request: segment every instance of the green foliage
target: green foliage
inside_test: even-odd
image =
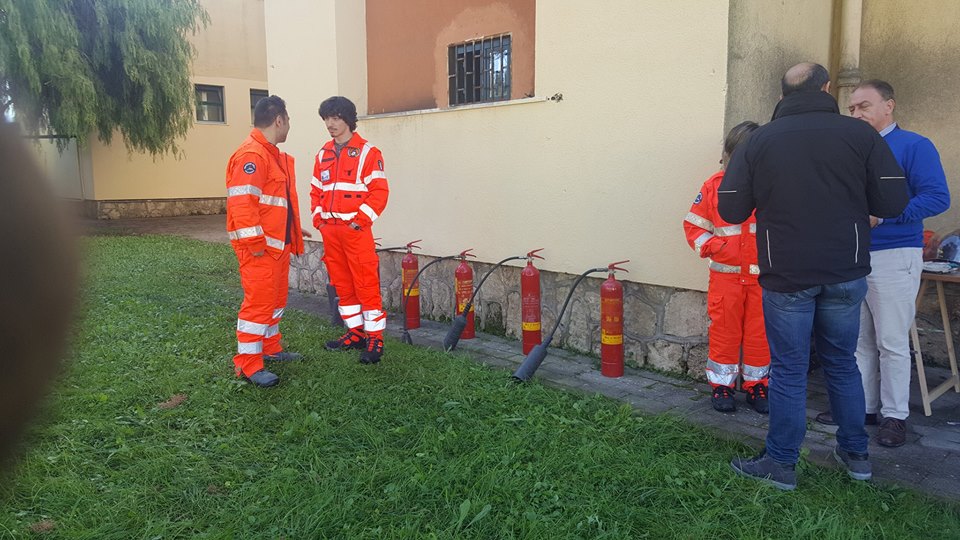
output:
[[[751,451],[670,416],[636,416],[628,406],[605,398],[510,382],[507,372],[489,369],[463,357],[388,341],[385,360],[378,366],[360,366],[354,354],[325,351],[322,342],[339,334],[317,317],[289,309],[281,327],[290,349],[305,353],[305,361],[273,365],[283,382],[276,388],[261,391],[234,378],[232,370],[236,313],[240,300],[236,262],[228,246],[157,237],[103,237],[89,241],[82,321],[76,330],[74,355],[41,422],[33,428],[30,452],[0,488],[0,538],[42,538],[454,538],[458,539],[669,538],[788,538],[793,539],[960,538],[960,515],[955,504],[848,479],[844,473],[803,463],[798,491],[785,493],[733,475],[728,459]]]
[[[129,149],[157,155],[178,150],[174,141],[185,134],[192,122],[194,92],[190,79],[190,65],[194,52],[186,36],[207,22],[207,15],[197,0],[0,0],[0,114],[12,105],[20,122],[31,132],[46,131],[77,138],[81,144],[93,133],[108,144],[117,130],[122,135]]]

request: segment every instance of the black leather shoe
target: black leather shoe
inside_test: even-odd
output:
[[[894,418],[884,418],[880,424],[877,440],[878,444],[887,447],[898,447],[904,445],[906,441],[906,421]]]
[[[837,424],[833,419],[831,411],[827,411],[816,415],[815,421],[824,425],[836,426]],[[878,415],[875,413],[867,413],[865,416],[865,420],[864,424],[872,426],[878,424]]]

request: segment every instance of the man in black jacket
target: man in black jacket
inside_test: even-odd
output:
[[[782,79],[782,97],[771,122],[754,132],[751,138],[734,153],[718,193],[718,213],[729,223],[743,223],[756,208],[758,251],[765,323],[771,354],[769,393],[770,421],[765,451],[751,459],[735,458],[731,464],[735,471],[788,490],[796,487],[795,467],[806,428],[806,390],[811,330],[816,334],[816,345],[825,375],[835,420],[838,426],[835,456],[853,478],[864,481],[873,475],[867,453],[868,438],[864,428],[865,401],[854,353],[859,331],[859,309],[867,288],[865,277],[870,271],[870,216],[895,217],[901,213],[909,200],[903,172],[881,136],[862,121],[840,115],[836,100],[829,93],[829,73],[819,64],[803,63],[790,68]]]

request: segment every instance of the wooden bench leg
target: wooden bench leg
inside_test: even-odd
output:
[[[922,402],[925,416],[931,416],[932,413],[927,383],[918,333],[915,320],[910,329],[910,336],[914,351],[915,356],[915,360]]]
[[[960,392],[960,375],[958,375],[958,370],[953,338],[948,309],[946,303],[943,283],[938,281],[937,286],[938,301],[940,305],[941,315],[943,323],[946,342],[948,355],[951,371],[951,377],[955,392]]]

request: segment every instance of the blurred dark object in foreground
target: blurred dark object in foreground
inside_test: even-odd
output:
[[[0,267],[0,341],[4,346],[0,359],[0,463],[4,472],[16,453],[24,430],[58,372],[64,353],[76,296],[77,270],[76,246],[61,204],[54,196],[31,151],[14,125],[0,123],[0,194],[0,221],[2,260]]]

